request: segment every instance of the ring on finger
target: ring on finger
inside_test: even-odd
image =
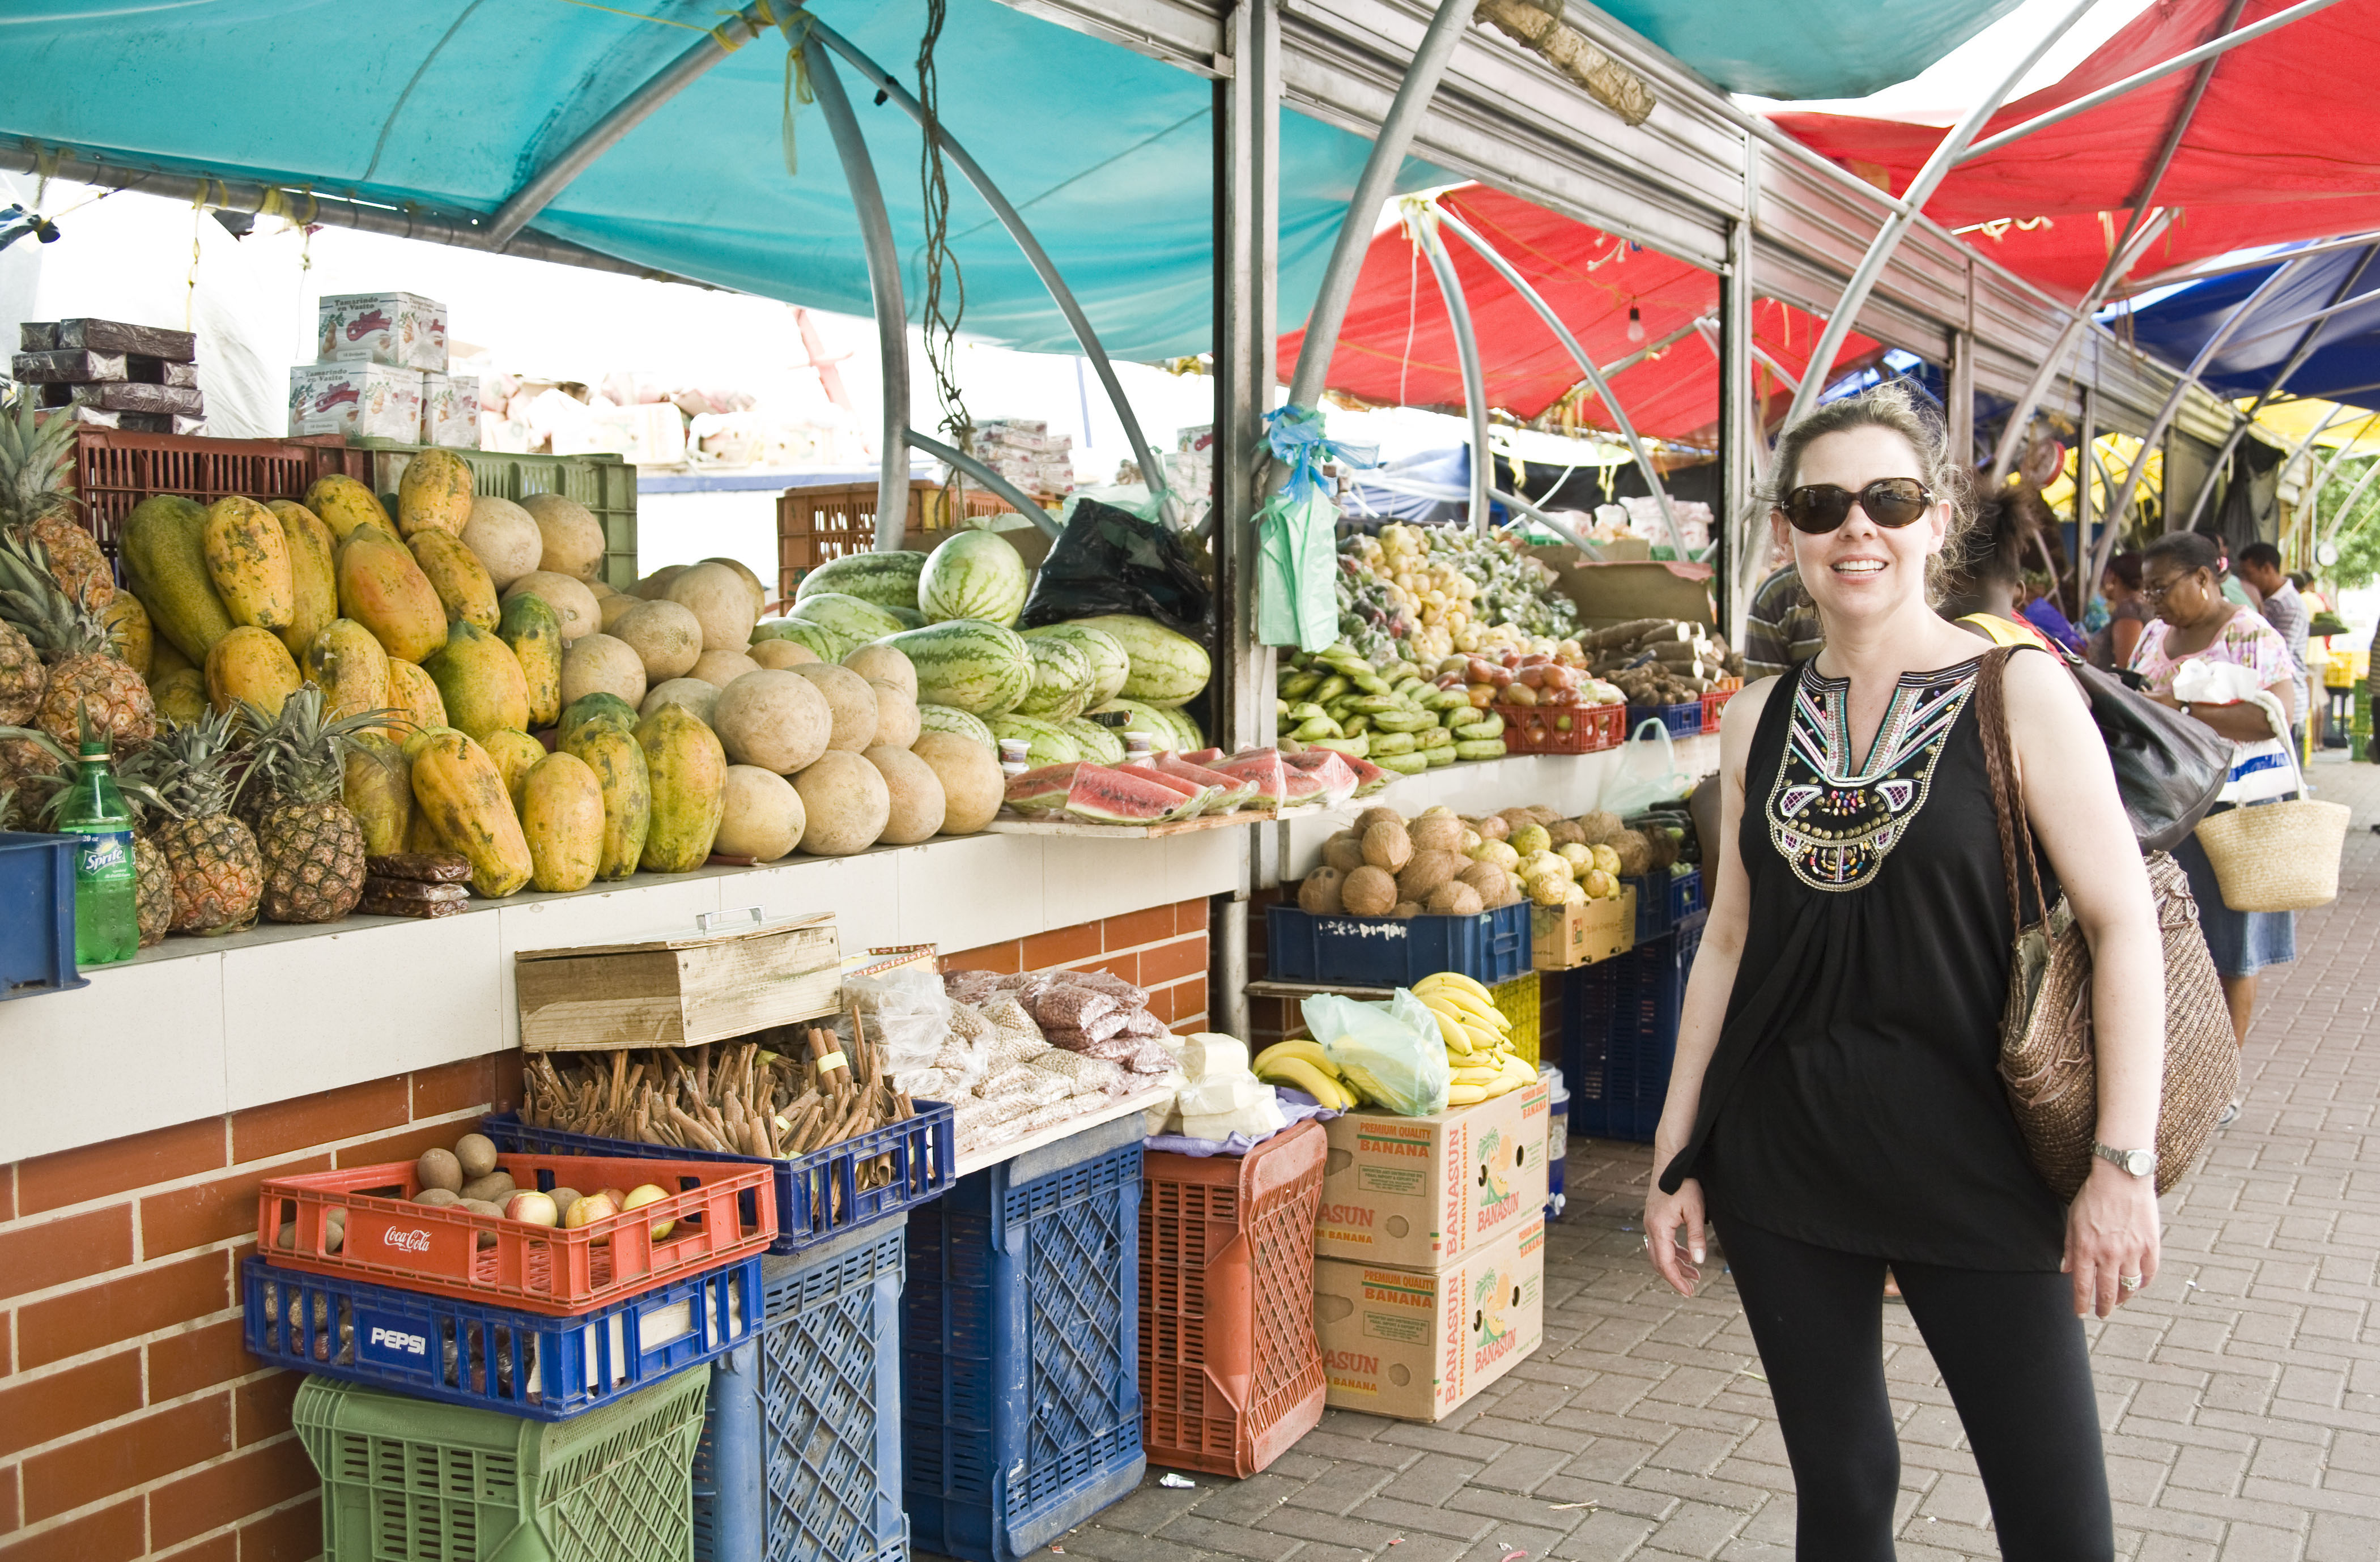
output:
[[[2119,1284],[2126,1292],[2137,1290],[2143,1283],[2143,1276],[2135,1275],[2121,1276],[2118,1277]]]

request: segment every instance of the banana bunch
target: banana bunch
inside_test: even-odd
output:
[[[1446,1047],[1451,1078],[1448,1103],[1458,1108],[1494,1098],[1536,1080],[1536,1069],[1511,1050],[1510,1022],[1496,1009],[1486,987],[1465,975],[1443,971],[1425,978],[1410,990],[1437,1016]]]
[[[1326,1108],[1343,1111],[1361,1104],[1363,1098],[1344,1081],[1340,1071],[1313,1038],[1297,1038],[1278,1042],[1257,1056],[1249,1066],[1258,1079],[1301,1091]]]

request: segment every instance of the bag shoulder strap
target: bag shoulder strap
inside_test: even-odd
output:
[[[2041,900],[2041,890],[2029,823],[2017,784],[2018,768],[2006,712],[2005,674],[2009,660],[2024,647],[2000,646],[1984,654],[1977,675],[1974,700],[1987,777],[1993,799],[2014,937],[2021,937],[2023,926],[2020,875],[2030,873],[2037,907]]]

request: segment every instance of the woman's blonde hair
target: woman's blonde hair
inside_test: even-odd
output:
[[[1861,428],[1878,428],[1899,435],[1916,457],[1921,480],[1937,502],[1949,504],[1949,517],[1942,550],[1928,559],[1925,577],[1929,602],[1938,603],[1952,567],[1965,557],[1968,534],[1975,522],[1972,469],[1950,449],[1941,420],[1899,381],[1888,381],[1857,394],[1822,405],[1779,434],[1769,482],[1758,496],[1778,509],[1799,484],[1800,468],[1809,446],[1820,437]]]

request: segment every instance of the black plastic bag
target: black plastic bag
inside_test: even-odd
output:
[[[1148,617],[1203,642],[1209,640],[1213,617],[1212,591],[1186,541],[1173,529],[1095,500],[1081,500],[1044,561],[1019,619],[1020,627],[1038,627],[1100,614],[1120,613]]]

